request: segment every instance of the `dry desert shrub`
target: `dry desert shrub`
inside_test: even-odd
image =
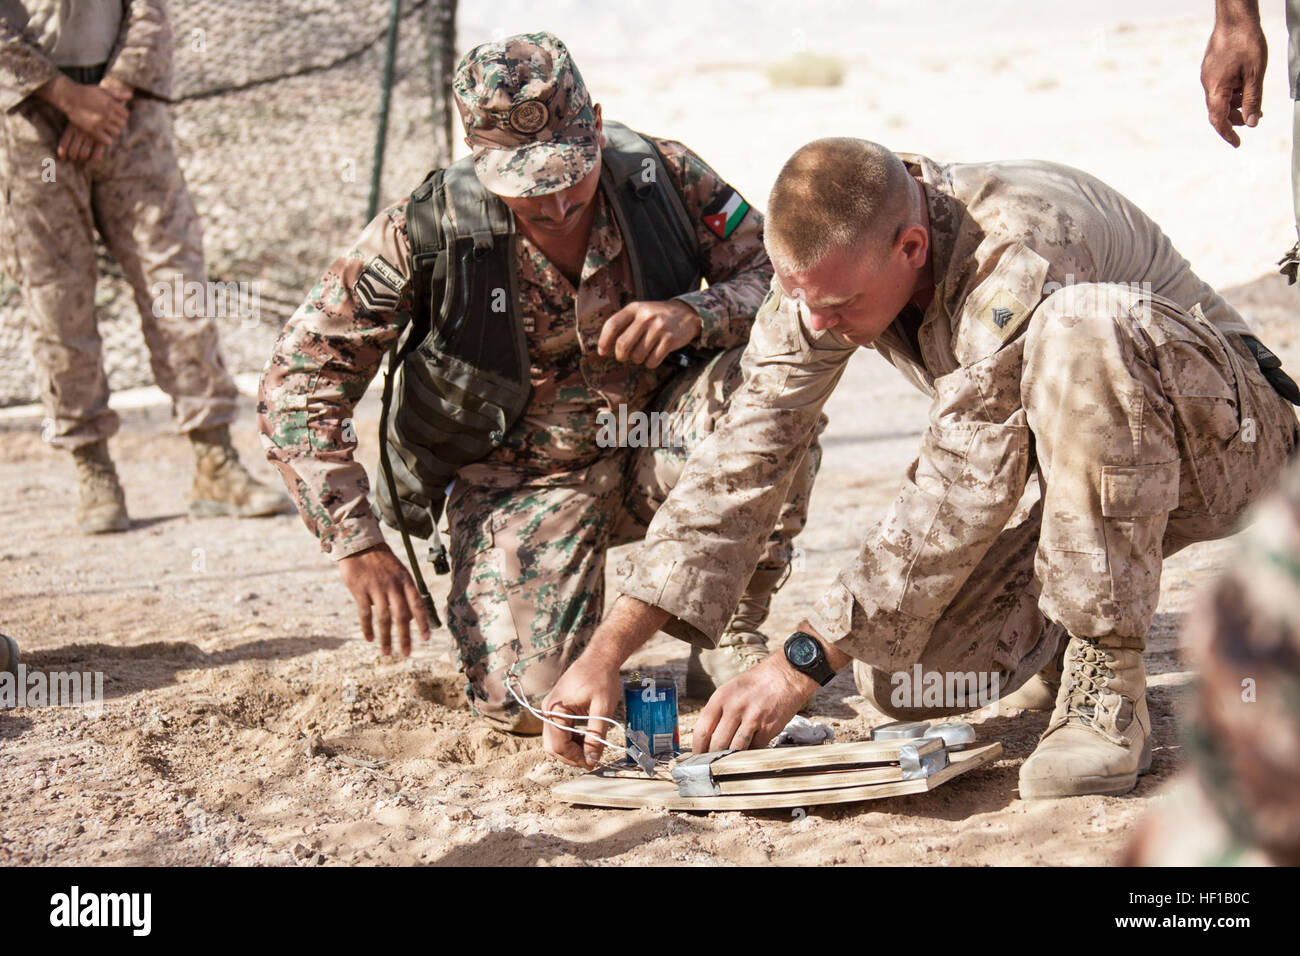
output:
[[[844,63],[836,57],[808,52],[800,52],[785,60],[770,64],[765,71],[772,86],[776,88],[817,87],[837,87],[842,85],[845,71]]]

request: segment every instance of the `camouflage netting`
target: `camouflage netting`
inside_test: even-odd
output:
[[[170,6],[175,42],[175,103],[170,110],[182,168],[203,220],[206,258],[211,282],[254,283],[257,322],[232,315],[218,320],[225,359],[232,371],[260,371],[282,325],[330,260],[345,248],[366,220],[390,6],[388,0],[172,0]],[[380,198],[381,205],[403,198],[448,152],[440,76],[451,53],[446,19],[455,15],[455,0],[403,0]],[[117,389],[152,383],[152,376],[131,291],[101,245],[97,307],[110,386]],[[27,315],[13,277],[0,274],[0,406],[36,400],[37,388],[24,330]]]

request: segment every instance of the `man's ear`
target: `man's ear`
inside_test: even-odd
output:
[[[606,146],[606,139],[603,130],[602,112],[600,103],[593,104],[593,110],[595,122],[595,128],[600,145],[602,148]]]
[[[919,223],[914,223],[905,228],[899,238],[898,245],[903,254],[908,266],[913,269],[918,270],[924,267],[927,260],[929,249],[929,234],[927,229]]]

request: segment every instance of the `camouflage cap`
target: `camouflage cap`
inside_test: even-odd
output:
[[[572,187],[589,174],[599,160],[599,142],[589,93],[565,45],[551,33],[543,32],[512,36],[501,41],[481,44],[467,53],[458,66],[452,87],[473,155],[476,173],[485,187],[496,194],[513,197],[533,197]]]

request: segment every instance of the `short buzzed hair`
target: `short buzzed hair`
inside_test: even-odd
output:
[[[870,238],[879,238],[882,256],[913,207],[912,179],[902,161],[891,151],[874,142],[848,137],[819,138],[796,151],[780,170],[770,196],[765,224],[765,239],[769,255],[777,269],[785,274],[813,269],[830,251],[856,248]]]

